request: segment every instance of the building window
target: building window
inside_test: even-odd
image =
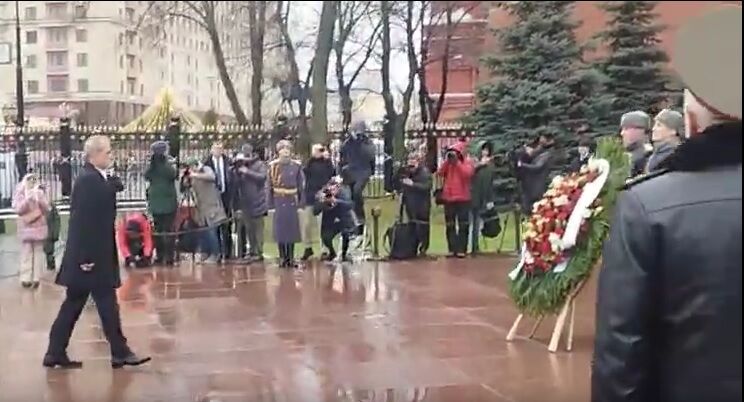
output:
[[[135,56],[133,55],[127,55],[127,64],[129,69],[134,70],[135,66]]]
[[[124,41],[123,36],[123,34],[119,34],[119,45],[122,46]]]
[[[126,15],[126,18],[128,22],[134,22],[134,16],[135,10],[132,8],[127,7],[125,11]]]
[[[28,55],[26,56],[26,60],[25,67],[28,68],[36,68],[37,64],[37,59],[36,55]]]
[[[58,76],[47,76],[47,85],[49,92],[68,92],[68,75],[60,75]]]
[[[77,67],[87,67],[88,65],[88,57],[87,53],[78,53],[77,56]]]
[[[123,60],[123,56],[120,56],[119,59],[119,64],[120,68],[123,68],[124,66]]]
[[[35,80],[31,80],[27,81],[27,90],[29,94],[37,94],[39,91],[39,82]]]
[[[124,93],[124,86],[123,81],[120,81],[120,93]]]
[[[67,43],[67,28],[61,27],[54,27],[48,29],[47,34],[47,40],[48,44],[52,45],[61,46],[65,46]]]
[[[87,79],[78,79],[77,82],[78,92],[88,92],[89,90],[89,83]]]
[[[64,19],[66,15],[66,3],[51,3],[46,5],[46,14],[49,19]]]
[[[199,58],[195,59],[195,70],[198,71],[199,65],[198,59]]]
[[[187,66],[191,66],[191,57],[189,54],[187,57]]]
[[[61,71],[66,69],[68,65],[68,51],[52,51],[47,53],[47,66],[48,70],[57,71]]]
[[[26,44],[33,44],[37,43],[37,32],[35,31],[26,31]]]
[[[77,29],[76,32],[76,42],[81,43],[87,42],[87,30],[85,29]]]
[[[141,72],[145,71],[143,69],[143,63],[141,58],[139,61],[139,71]]]
[[[26,7],[24,16],[25,20],[30,20],[28,21],[36,20],[37,16],[36,7]]]
[[[87,13],[88,9],[87,6],[83,5],[76,5],[75,8],[74,12],[75,14],[75,18],[87,18]]]
[[[135,79],[127,79],[127,93],[131,95],[134,95],[135,93],[136,83]]]
[[[144,84],[140,84],[140,90],[139,95],[142,96],[144,95]]]
[[[187,104],[190,108],[192,105],[192,96],[189,94],[187,97]]]

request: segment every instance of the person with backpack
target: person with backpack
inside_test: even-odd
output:
[[[48,235],[47,216],[50,206],[38,176],[33,173],[28,173],[24,177],[14,193],[12,207],[19,216],[17,233],[21,244],[21,262],[19,272],[19,278],[21,285],[25,288],[38,288],[40,281],[40,277],[47,260],[43,256],[43,244]]]
[[[202,264],[215,264],[219,262],[221,251],[217,232],[220,226],[224,224],[227,218],[222,202],[220,193],[215,184],[216,177],[214,171],[207,165],[199,162],[197,158],[191,158],[186,161],[188,168],[184,173],[181,183],[184,190],[191,192],[196,206],[195,222],[200,226],[199,232],[202,245],[201,249],[203,255]]]
[[[168,157],[168,144],[164,141],[157,141],[151,145],[151,156],[149,165],[145,173],[145,178],[149,184],[146,192],[148,212],[153,216],[155,233],[167,233],[173,231],[177,208],[177,202],[176,181],[178,177],[178,171]],[[156,234],[154,239],[156,254],[155,264],[173,265],[175,258],[175,240],[174,236]]]
[[[479,242],[480,232],[483,228],[484,224],[484,215],[489,214],[495,207],[495,195],[493,183],[496,177],[496,170],[493,160],[493,151],[491,142],[485,140],[479,148],[479,159],[475,167],[475,171],[472,179],[471,190],[471,253],[476,254],[480,252]]]

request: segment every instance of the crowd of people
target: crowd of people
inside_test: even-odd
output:
[[[241,260],[248,263],[264,262],[265,222],[271,209],[273,240],[278,244],[280,267],[295,267],[295,245],[301,243],[300,262],[316,257],[314,248],[318,241],[324,250],[319,256],[322,261],[333,261],[339,257],[333,241],[341,236],[340,261],[349,261],[350,239],[363,233],[365,220],[364,189],[375,171],[375,148],[366,134],[366,126],[362,122],[354,124],[340,149],[340,161],[334,161],[327,146],[319,144],[312,145],[310,157],[303,163],[295,159],[292,142],[285,140],[276,140],[276,159],[266,162],[265,151],[245,143],[235,155],[228,156],[222,143],[215,141],[207,158],[187,158],[177,167],[165,140],[151,144],[151,155],[144,177],[147,182],[147,217],[141,213],[129,214],[120,224],[117,232],[120,256],[126,266],[174,265],[176,261],[177,243],[184,251],[200,253],[199,263],[213,264],[229,260]],[[464,138],[442,150],[442,162],[434,172],[426,165],[426,148],[413,148],[394,177],[394,190],[401,196],[400,218],[410,224],[411,258],[428,255],[432,201],[443,207],[447,248],[450,256],[460,258],[480,252],[480,241],[485,225],[498,219],[496,185],[496,166],[498,155],[494,155],[492,142],[482,141],[472,148]],[[631,160],[632,176],[654,172],[684,139],[684,119],[681,113],[668,109],[660,111],[653,120],[643,111],[628,112],[621,118],[619,132]],[[20,217],[19,232],[23,258],[21,282],[25,287],[38,286],[38,275],[46,260],[42,254],[49,204],[38,177],[31,172],[18,186],[13,204]],[[525,144],[512,155],[513,171],[519,186],[520,203],[523,215],[530,215],[533,204],[541,199],[553,174],[558,170],[559,151],[551,134],[543,134]],[[591,138],[581,137],[567,170],[578,170],[595,152],[595,144]],[[435,174],[442,185],[434,190]]]

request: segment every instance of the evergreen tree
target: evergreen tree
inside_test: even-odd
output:
[[[557,146],[561,149],[575,145],[577,132],[602,132],[598,124],[605,120],[610,101],[601,89],[603,78],[599,72],[582,63],[583,48],[576,41],[574,31],[577,26],[572,17],[573,1],[535,1],[531,2],[503,2],[499,4],[513,17],[513,23],[495,31],[499,49],[496,55],[486,59],[486,63],[493,71],[494,81],[479,88],[477,93],[478,105],[471,119],[478,129],[478,134],[493,142],[495,152],[503,156],[544,133],[553,134],[557,140]],[[496,190],[503,202],[516,202],[514,166],[507,157],[502,157],[498,168],[499,182]]]
[[[608,78],[607,89],[613,98],[612,108],[610,117],[616,126],[622,114],[634,110],[644,110],[652,115],[670,104],[669,78],[663,70],[668,57],[661,47],[658,35],[664,28],[657,20],[657,15],[654,11],[657,3],[653,1],[608,1],[599,6],[607,13],[609,19],[606,30],[598,35],[607,49],[608,55],[599,62],[599,67]]]

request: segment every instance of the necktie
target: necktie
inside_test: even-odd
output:
[[[218,188],[219,188],[221,193],[224,192],[224,185],[223,172],[222,161],[220,157],[215,160],[217,181]]]

